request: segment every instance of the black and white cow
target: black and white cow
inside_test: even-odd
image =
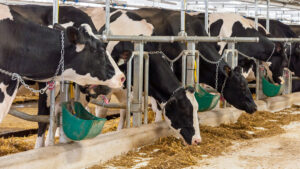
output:
[[[0,5],[1,12],[0,19],[0,31],[1,35],[0,46],[0,68],[7,71],[20,74],[19,75],[38,82],[46,82],[52,79],[58,66],[61,57],[62,41],[62,37],[64,37],[64,71],[59,73],[55,80],[59,80],[63,76],[65,80],[73,81],[81,85],[106,85],[113,88],[122,88],[125,77],[109,54],[105,52],[103,44],[93,33],[90,26],[86,24],[79,25],[79,28],[69,27],[63,31],[56,30],[44,27],[24,19],[18,14],[13,14],[7,5]],[[19,82],[11,79],[8,75],[1,73],[0,78],[0,84],[1,88],[0,97],[1,101],[0,106],[0,122],[8,112],[16,94]]]
[[[300,64],[300,43],[298,42],[293,42],[292,41],[291,46],[286,45],[286,52],[288,59],[288,67],[296,76],[300,77],[300,68],[299,70]],[[270,20],[270,33],[276,37],[283,38],[298,38],[298,36],[290,27],[290,26],[276,20]],[[298,80],[293,80],[292,91],[295,92],[300,91],[300,81]],[[266,20],[264,19],[258,19],[259,23],[265,27],[266,25]],[[280,64],[280,60],[276,61],[278,62],[273,63],[278,66]]]
[[[237,108],[245,111],[249,113],[252,113],[256,111],[256,106],[254,102],[249,89],[247,86],[247,82],[241,74],[241,70],[238,66],[236,69],[232,70],[226,62],[222,60],[219,65],[218,70],[218,84],[217,89],[221,94],[223,85],[224,84],[223,94],[225,99],[232,105]],[[146,18],[147,21],[153,25],[155,31],[154,31],[153,35],[167,35],[172,36],[177,35],[180,31],[180,13],[173,11],[157,9],[141,9],[134,11],[130,12],[129,11],[127,15],[133,20],[142,20],[139,18]],[[199,81],[208,85],[215,87],[216,77],[216,65],[208,63],[201,58],[200,61],[200,70]],[[192,36],[207,36],[207,35],[202,24],[203,20],[187,15],[186,16],[186,29],[187,35]],[[169,57],[173,59],[179,55],[182,50],[186,49],[186,45],[183,43],[177,43],[172,44],[168,43],[156,44],[156,50],[161,50]],[[216,49],[216,43],[198,43],[195,48],[200,51],[208,60],[215,61],[219,60],[221,56],[218,53]],[[174,65],[174,71],[178,78],[181,79],[181,60]]]
[[[255,29],[255,24],[253,20],[249,19],[237,14],[233,13],[213,13],[209,15],[209,27],[211,36],[234,37],[259,37],[259,43],[236,43],[235,47],[239,51],[249,56],[257,59],[263,61],[270,62],[270,71],[268,71],[268,78],[272,81],[276,83],[281,84],[284,82],[282,77],[283,69],[287,64],[287,59],[283,47],[281,43],[274,43],[267,38],[267,33],[265,29],[260,26],[260,27],[265,33],[263,34]],[[255,80],[254,72],[251,70],[255,67],[254,61],[248,59],[239,54],[239,64],[243,69],[243,73],[246,78],[247,76],[249,81]],[[222,42],[218,42],[219,53],[222,54],[227,44],[228,43]],[[273,65],[273,63],[277,63],[277,60],[281,60],[280,65]],[[199,17],[203,18],[203,14],[200,14],[195,17]]]
[[[198,106],[194,96],[194,90],[190,88],[185,89],[181,87],[179,82],[168,66],[160,56],[154,56],[156,55],[150,57],[150,64],[153,65],[150,69],[151,73],[149,79],[152,79],[152,83],[150,82],[150,87],[149,94],[152,95],[153,94],[157,101],[163,104],[165,108],[165,117],[169,123],[170,127],[176,131],[188,144],[198,144],[201,140],[199,126],[198,118],[197,114]],[[60,14],[60,16],[64,18],[68,18],[68,14],[64,15]],[[123,30],[127,28],[125,25],[121,25]],[[157,85],[157,79],[162,85]],[[134,26],[136,25],[130,25],[135,27],[138,32],[140,30]],[[43,17],[38,15],[33,15],[36,17]],[[111,25],[112,31],[115,26]],[[25,12],[25,9],[23,9],[19,11]],[[151,29],[150,35],[154,31]],[[117,28],[120,29],[120,24]],[[76,7],[72,9],[77,10]],[[32,9],[33,5],[29,8]],[[158,65],[154,67],[154,65]]]

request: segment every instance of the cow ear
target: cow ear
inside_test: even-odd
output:
[[[231,68],[230,67],[226,65],[225,67],[224,65],[224,70],[226,74],[227,77],[230,77],[232,72],[231,73]]]
[[[60,30],[60,31],[64,31],[66,29],[64,27],[59,24],[55,23],[53,26],[53,29]]]
[[[78,29],[72,26],[70,27],[68,27],[66,31],[67,36],[70,42],[74,44],[76,44],[79,40],[79,33]]]

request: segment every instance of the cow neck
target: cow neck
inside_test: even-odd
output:
[[[4,56],[0,64],[0,68],[4,69],[10,72],[18,73],[19,75],[27,77],[33,80],[40,80],[47,79],[53,77],[59,63],[61,56],[61,32],[59,31],[44,27],[28,22],[17,22],[9,21],[0,23],[0,28],[6,27],[1,30],[12,30],[2,34],[2,38],[11,40],[5,47],[11,54],[10,56]],[[69,48],[70,44],[65,43],[66,48]],[[23,65],[21,66],[13,66],[15,65]]]

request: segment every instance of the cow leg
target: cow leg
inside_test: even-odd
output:
[[[0,116],[0,124],[4,118],[8,113],[12,104],[13,101],[16,95],[18,87],[18,83],[19,82],[10,80],[10,77],[7,77],[5,80],[3,79],[0,80],[0,111],[1,109]]]
[[[35,147],[36,148],[44,147],[45,145],[45,133],[48,126],[48,124],[47,123],[43,123],[39,122],[38,125],[38,135],[36,140]],[[48,105],[47,104],[47,100],[48,96],[45,92],[45,94],[39,94],[38,107],[38,115],[48,115],[50,114],[50,110]],[[43,88],[47,85],[44,83],[38,83],[39,89]]]
[[[124,128],[126,126],[124,126],[126,119],[126,110],[125,109],[121,109],[120,112],[120,116],[119,125],[118,123],[117,131],[118,131]]]
[[[160,110],[156,100],[152,97],[150,97],[150,101],[152,106],[152,109],[155,113],[155,122],[163,121],[162,120],[162,113],[161,108]]]

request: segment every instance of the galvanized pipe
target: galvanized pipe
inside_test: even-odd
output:
[[[131,108],[131,83],[132,79],[131,81],[132,73],[132,62],[134,55],[133,53],[132,55],[129,59],[127,63],[127,102],[126,119],[126,124],[127,128],[130,128],[130,124]]]
[[[300,42],[300,38],[267,38],[271,41],[278,42]]]
[[[56,22],[57,24],[59,20],[58,16],[59,12],[58,13],[59,9],[59,0],[53,0],[53,26]]]
[[[185,33],[185,0],[181,0],[181,8],[180,15],[181,13],[180,18],[181,23],[180,28],[180,33],[179,33],[182,37]]]
[[[77,84],[75,84],[75,101],[78,101],[79,103],[80,99],[80,94],[79,85]]]
[[[209,35],[208,28],[208,0],[205,0],[205,29],[208,35]]]
[[[248,84],[248,87],[251,88],[256,88],[257,85],[255,84]]]
[[[195,55],[196,59],[196,83],[195,87],[197,91],[197,85],[199,84],[199,80],[200,74],[199,76],[200,68],[200,60],[199,51],[197,51]]]
[[[10,114],[11,115],[22,119],[28,121],[36,122],[49,123],[49,121],[50,119],[48,115],[31,115],[18,111],[14,109],[11,109],[8,114]]]
[[[293,75],[292,80],[300,80],[300,77],[294,76]]]
[[[244,42],[259,42],[259,38],[257,37],[219,37],[199,36],[141,36],[121,35],[113,35],[109,36],[103,35],[97,35],[98,37],[104,41],[120,41],[139,42],[154,42],[169,43],[178,42],[176,41],[183,42],[187,42],[191,41],[196,42]]]
[[[149,55],[147,54],[144,55],[145,60],[144,71],[144,124],[148,124],[148,92],[149,76]]]
[[[99,101],[94,99],[90,101],[92,103],[99,106],[106,108],[113,108],[122,109],[126,109],[126,105],[124,104],[112,103],[106,104],[103,100]]]
[[[270,0],[267,0],[267,13],[266,24],[266,28],[269,33],[270,31],[270,23],[269,25],[270,21],[269,18],[270,20],[269,14]]]
[[[258,0],[255,0],[255,29],[258,30]]]
[[[106,18],[105,29],[104,33],[107,37],[110,33],[110,0],[106,0],[106,2],[105,6],[106,4],[105,9],[106,10],[105,13],[106,14],[105,17]]]
[[[186,53],[184,53],[182,57],[182,81],[181,79],[182,83],[182,86],[185,87],[186,83]]]

